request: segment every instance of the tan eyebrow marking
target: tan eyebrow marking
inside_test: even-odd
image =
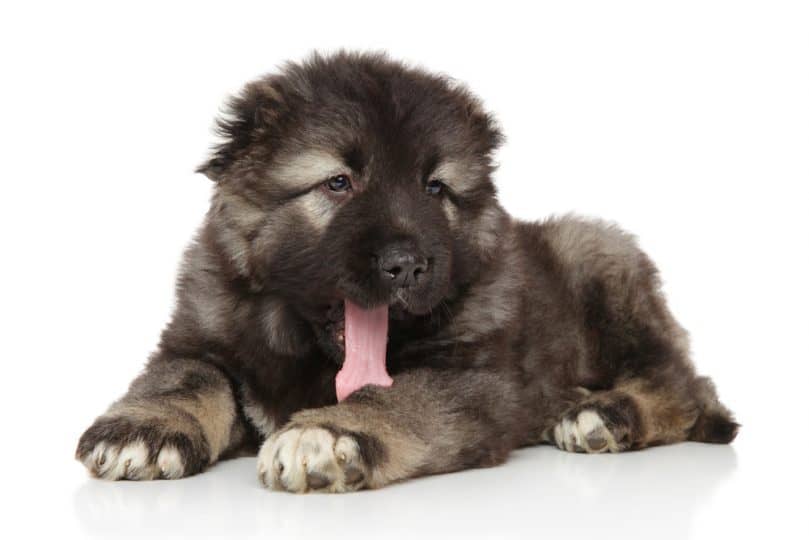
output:
[[[438,166],[430,177],[430,179],[438,179],[445,183],[451,190],[460,195],[473,191],[481,182],[484,172],[478,164],[471,162],[467,162],[456,160],[449,160],[442,163]]]
[[[340,157],[323,150],[310,150],[305,152],[280,156],[275,159],[271,172],[275,181],[285,188],[300,188],[315,184],[337,174],[351,172]]]

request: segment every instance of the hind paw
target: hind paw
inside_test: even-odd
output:
[[[574,415],[567,416],[552,429],[552,441],[559,448],[570,452],[591,453],[618,452],[626,449],[627,445],[623,437],[608,428],[606,423],[600,414],[594,409],[584,409]]]

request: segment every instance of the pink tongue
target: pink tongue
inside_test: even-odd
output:
[[[336,392],[338,401],[342,401],[359,388],[369,384],[390,387],[393,381],[386,371],[386,354],[388,323],[388,305],[366,310],[345,299],[345,358],[342,368],[336,375]]]

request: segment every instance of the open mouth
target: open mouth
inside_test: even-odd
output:
[[[326,313],[326,318],[325,329],[332,341],[337,347],[342,355],[344,355],[345,349],[345,311],[344,302],[334,302],[328,309]]]
[[[341,401],[358,389],[369,384],[389,387],[393,382],[386,370],[386,353],[388,337],[388,305],[385,304],[367,309],[345,299],[342,304],[331,308],[329,312],[327,328],[334,339],[337,346],[343,350],[344,358],[342,368],[337,374],[335,382],[338,401]],[[338,311],[341,307],[343,312],[341,317]]]

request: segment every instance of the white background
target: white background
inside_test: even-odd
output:
[[[4,3],[0,11],[0,179],[0,328],[2,332],[2,512],[0,537],[51,537],[175,536],[283,538],[341,537],[716,538],[807,538],[809,428],[807,403],[809,236],[806,187],[809,176],[809,16],[801,2],[681,1],[511,3],[371,2],[198,3]],[[248,80],[314,50],[377,49],[466,81],[498,116],[508,137],[497,176],[503,203],[516,216],[532,219],[569,211],[611,218],[635,233],[660,266],[673,310],[692,334],[694,358],[701,372],[711,375],[745,427],[731,447],[688,444],[616,456],[569,455],[547,447],[518,451],[504,467],[412,481],[379,491],[346,496],[294,496],[260,491],[251,458],[221,464],[202,476],[176,482],[114,483],[90,480],[72,457],[77,437],[138,372],[171,312],[174,275],[181,251],[205,213],[210,183],[192,172],[212,141],[211,122],[224,98]]]

